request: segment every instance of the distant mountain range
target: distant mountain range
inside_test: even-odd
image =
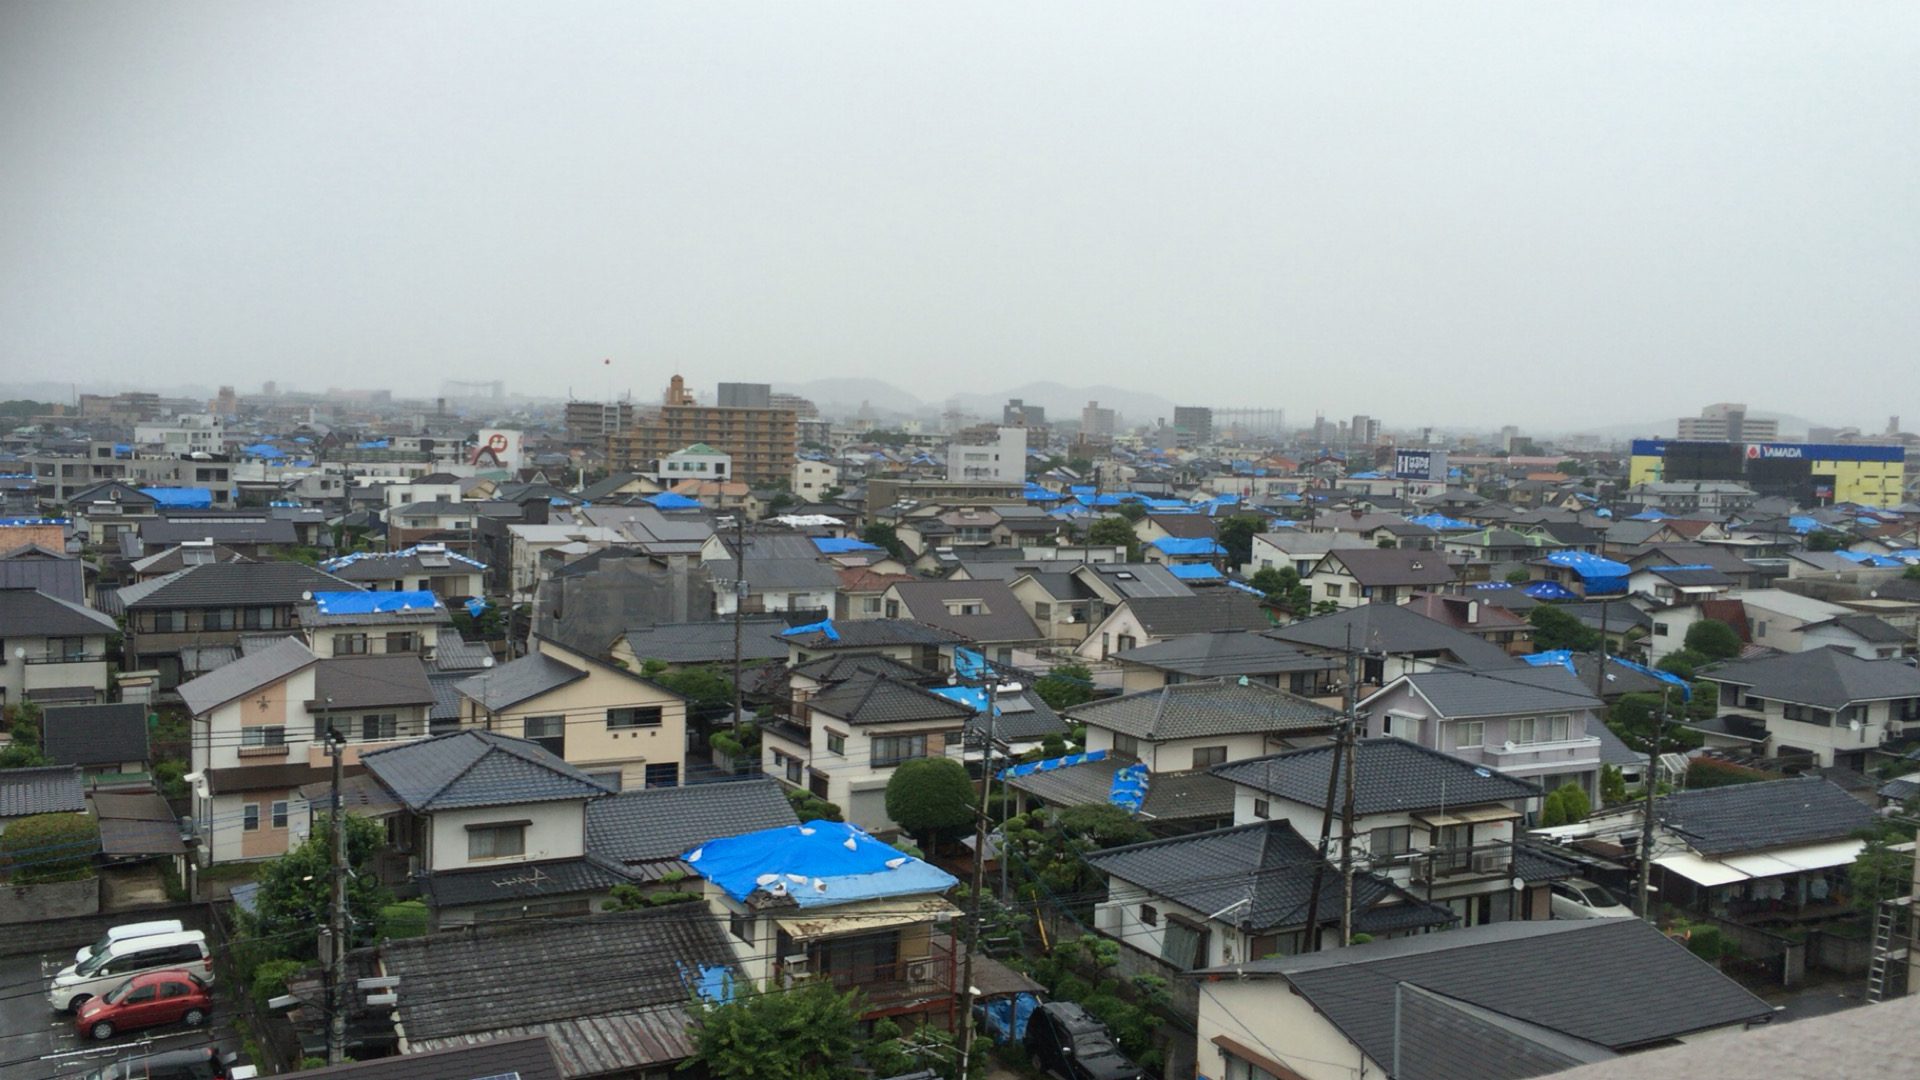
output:
[[[1137,424],[1164,418],[1171,422],[1173,403],[1157,395],[1106,385],[1075,387],[1045,380],[994,392],[965,392],[927,401],[884,380],[865,378],[830,378],[798,383],[776,383],[774,389],[807,397],[828,414],[852,415],[864,403],[884,415],[913,416],[938,413],[950,408],[995,419],[1011,398],[1046,409],[1049,419],[1078,421],[1083,407],[1091,401],[1116,410],[1126,422]]]

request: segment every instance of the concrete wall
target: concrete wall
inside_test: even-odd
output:
[[[0,893],[0,924],[31,923],[97,914],[99,910],[100,879],[93,877],[82,881],[6,886]],[[10,933],[1,937],[11,938],[14,934]]]

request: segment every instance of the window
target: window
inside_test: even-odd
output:
[[[1562,714],[1536,718],[1522,718],[1511,721],[1509,726],[1510,740],[1517,744],[1525,744],[1562,741],[1569,739],[1570,725],[1570,716]]]
[[[284,800],[271,802],[271,823],[273,828],[280,829],[287,828],[289,817],[289,803]]]
[[[515,857],[525,855],[525,833],[529,822],[506,823],[468,826],[468,858],[476,860]]]
[[[621,792],[624,787],[624,780],[621,770],[615,769],[610,771],[592,772],[585,774],[591,779],[614,792]]]
[[[150,618],[151,631],[160,633],[181,632],[185,630],[185,623],[184,612],[176,611],[160,611],[152,614]]]
[[[1157,925],[1159,921],[1159,916],[1156,906],[1149,904],[1141,904],[1139,911],[1139,918],[1142,923],[1149,926]]]
[[[261,808],[259,804],[250,803],[243,806],[243,830],[248,832],[260,830],[261,822]]]
[[[245,629],[264,629],[271,628],[274,624],[273,609],[265,607],[250,607],[242,610],[242,624]]]
[[[420,636],[415,632],[389,632],[386,636],[385,651],[390,654],[401,653],[410,653],[419,651],[420,645]]]
[[[1410,849],[1410,826],[1376,828],[1370,831],[1368,839],[1369,853],[1376,858],[1400,856],[1406,854]]]
[[[363,655],[368,652],[367,634],[362,633],[355,634],[337,634],[333,640],[333,652],[334,656]]]
[[[1116,733],[1112,736],[1114,753],[1133,757],[1137,759],[1139,755],[1138,739],[1133,736]]]
[[[281,747],[285,746],[285,727],[278,725],[248,726],[241,729],[241,749]]]
[[[751,915],[729,912],[729,930],[732,935],[742,942],[751,945],[755,943],[755,929],[756,919]]]
[[[787,781],[796,785],[800,783],[802,771],[802,763],[800,759],[795,757],[784,757],[784,774]]]
[[[871,616],[878,616],[882,610],[882,599],[876,596],[862,597],[862,613]]]
[[[1197,769],[1208,768],[1225,762],[1227,750],[1225,746],[1195,748],[1192,753],[1192,768]]]
[[[1452,724],[1454,738],[1453,745],[1455,749],[1478,748],[1484,746],[1484,721],[1462,721]]]
[[[927,756],[927,737],[923,734],[910,735],[884,735],[871,737],[870,743],[872,748],[871,765],[875,767],[889,767],[911,759]]]
[[[663,709],[659,706],[608,709],[606,715],[606,725],[609,730],[618,730],[657,727],[663,725]]]
[[[1329,582],[1325,584],[1325,593],[1327,598],[1332,599],[1340,598],[1342,594],[1342,586],[1337,583]]]
[[[1225,1080],[1279,1080],[1278,1076],[1264,1068],[1244,1060],[1228,1052],[1222,1052],[1226,1064]]]
[[[644,783],[647,788],[676,787],[679,783],[679,766],[677,762],[666,762],[668,763],[646,764],[644,771]]]
[[[829,730],[826,734],[826,746],[829,753],[837,755],[844,755],[846,750],[846,735]]]
[[[202,625],[205,630],[230,630],[235,628],[235,613],[233,609],[208,609],[202,613]]]
[[[541,716],[527,718],[524,722],[524,737],[540,746],[556,756],[564,757],[565,731],[565,716]]]
[[[808,790],[812,795],[823,800],[828,799],[830,788],[830,781],[828,775],[816,770],[809,773]]]
[[[361,717],[360,740],[366,742],[391,740],[397,737],[397,714],[369,714]]]
[[[1036,602],[1034,606],[1034,618],[1036,622],[1044,624],[1051,621],[1052,615],[1052,604],[1047,602]]]
[[[1253,817],[1260,819],[1266,819],[1270,818],[1270,802],[1266,799],[1254,799],[1252,809]]]

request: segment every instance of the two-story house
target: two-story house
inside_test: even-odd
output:
[[[430,905],[436,928],[528,917],[589,914],[614,886],[630,880],[617,866],[587,851],[588,805],[613,793],[613,789],[532,742],[482,730],[466,730],[368,753],[361,760],[369,778],[379,784],[399,808],[388,830],[396,848],[407,854],[411,873]]]
[[[288,851],[297,823],[309,820],[300,786],[328,778],[324,744],[316,743],[308,704],[314,701],[319,658],[298,639],[288,638],[269,648],[242,657],[179,687],[180,697],[191,714],[191,758],[198,853],[202,865],[276,857]]]
[[[310,593],[353,589],[351,584],[316,569],[292,561],[214,563],[189,567],[163,577],[120,588],[107,612],[125,611],[125,666],[129,669],[158,669],[162,690],[177,686],[202,665],[182,663],[185,658],[209,649],[227,650],[229,656],[243,635],[292,631],[299,628],[295,610]]]
[[[1122,693],[1135,693],[1202,679],[1245,679],[1308,697],[1328,695],[1332,679],[1342,666],[1339,660],[1309,652],[1261,633],[1237,629],[1216,629],[1210,632],[1188,634],[1114,654],[1110,658],[1120,664]]]
[[[778,635],[788,648],[788,667],[796,667],[823,656],[882,656],[924,671],[943,672],[951,669],[953,649],[966,641],[959,634],[903,618],[882,618],[840,623],[827,620],[817,624],[790,628]]]
[[[1272,686],[1235,680],[1209,679],[1168,685],[1152,690],[1089,702],[1069,709],[1069,718],[1086,726],[1085,747],[1088,751],[1106,750],[1144,764],[1154,773],[1205,769],[1227,762],[1262,756],[1272,751],[1320,742],[1335,730],[1339,713],[1324,705]]]
[[[1001,663],[1012,664],[1014,650],[1040,644],[1042,635],[1005,582],[990,580],[965,580],[961,581],[914,581],[892,584],[883,595],[883,612],[887,618],[906,618],[956,634]]]
[[[1395,548],[1352,548],[1330,550],[1304,579],[1315,602],[1331,602],[1344,609],[1369,604],[1397,604],[1415,591],[1439,588],[1454,582],[1458,576],[1444,553],[1430,550]]]
[[[1103,661],[1119,653],[1172,640],[1187,635],[1207,634],[1217,630],[1260,630],[1272,625],[1259,598],[1237,589],[1214,589],[1183,596],[1130,597],[1108,608],[1106,616],[1090,629],[1085,639],[1075,651],[1078,656],[1090,661]]]
[[[1699,677],[1720,686],[1720,720],[1739,721],[1765,731],[1764,753],[1770,757],[1809,756],[1819,765],[1864,769],[1870,755],[1888,738],[1905,734],[1920,721],[1920,671],[1898,659],[1864,659],[1843,648],[1828,647],[1719,664],[1699,672]]]
[[[634,787],[672,786],[680,783],[686,744],[686,699],[626,669],[536,635],[530,655],[487,669],[458,683],[461,728],[489,731],[534,742],[612,790]]]
[[[1359,865],[1406,888],[1422,900],[1446,907],[1466,925],[1548,916],[1547,881],[1568,871],[1519,856],[1513,842],[1528,804],[1541,793],[1537,786],[1397,738],[1364,738],[1356,744],[1353,763],[1354,846]],[[1226,763],[1212,772],[1235,785],[1233,823],[1282,820],[1303,836],[1319,836],[1328,811],[1329,780],[1334,779],[1331,840],[1338,846],[1344,836],[1342,818],[1347,797],[1346,769],[1333,745]],[[1519,891],[1512,885],[1517,877],[1526,883]]]
[[[1362,548],[1372,546],[1368,541],[1350,533],[1309,532],[1294,528],[1254,535],[1250,546],[1251,558],[1245,569],[1249,576],[1263,569],[1293,568],[1302,579],[1311,574],[1322,558],[1336,548]]]
[[[859,991],[868,1016],[918,1016],[930,1022],[952,1020],[959,990],[953,938],[938,927],[960,913],[944,897],[958,882],[952,875],[877,840],[855,825],[822,820],[711,840],[685,853],[684,859],[704,880],[710,910],[726,922],[741,971],[753,986],[777,986],[818,978],[842,992]]]
[[[1595,731],[1604,726],[1605,704],[1563,666],[1494,671],[1447,670],[1405,675],[1360,702],[1368,736],[1391,736],[1532,782],[1549,792],[1570,782],[1582,788],[1592,804],[1599,801],[1598,775],[1602,762],[1601,741]]]
[[[1314,654],[1345,660],[1349,650],[1358,652],[1359,683],[1363,687],[1377,687],[1410,673],[1448,667],[1465,667],[1480,670],[1519,669],[1523,664],[1498,645],[1401,605],[1370,604],[1269,629],[1266,635]]]
[[[358,552],[323,562],[321,569],[367,590],[390,592],[416,591],[434,593],[444,602],[453,603],[485,594],[484,579],[487,565],[466,555],[450,551],[445,543],[425,543],[389,552]]]
[[[451,615],[438,596],[430,591],[376,592],[359,590],[313,591],[296,606],[296,618],[316,654],[325,657],[400,655],[432,659],[440,633],[452,624]]]
[[[115,620],[82,605],[29,588],[0,588],[0,705],[14,705],[28,701],[44,704],[90,704],[106,701],[109,684],[108,640],[119,632]]]

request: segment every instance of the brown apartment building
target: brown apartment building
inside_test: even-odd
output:
[[[654,461],[694,443],[703,443],[731,455],[733,476],[754,485],[773,483],[788,478],[798,450],[797,413],[791,408],[702,405],[694,403],[680,375],[674,376],[658,414],[636,416],[632,427],[609,437],[609,466],[615,472],[642,472]]]

